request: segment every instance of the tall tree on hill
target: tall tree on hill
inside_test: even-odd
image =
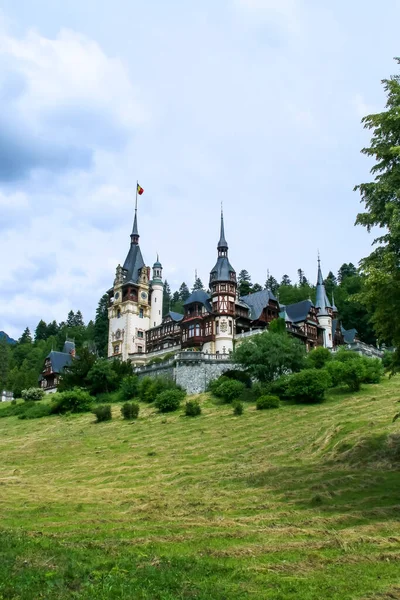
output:
[[[265,289],[267,289],[271,291],[274,295],[276,293],[279,287],[279,285],[276,279],[271,275],[267,278],[267,279],[265,283]]]
[[[262,291],[263,288],[262,287],[259,283],[255,283],[252,287],[252,293],[259,292],[257,291]]]
[[[366,211],[357,215],[356,224],[366,227],[369,232],[374,227],[384,228],[385,233],[374,241],[376,248],[370,255],[361,261],[361,271],[366,277],[364,287],[358,297],[369,310],[374,327],[381,340],[400,348],[400,276],[400,164],[400,75],[395,75],[382,81],[387,97],[386,107],[382,113],[366,115],[362,120],[364,127],[372,132],[370,146],[362,149],[362,153],[377,160],[371,171],[374,180],[360,184],[355,187],[359,192]],[[400,352],[397,350],[397,358],[400,359]],[[397,64],[400,64],[400,59],[396,57]]]
[[[163,290],[163,316],[165,316],[170,311],[171,297],[171,290],[167,280],[164,281]]]
[[[73,323],[74,326],[84,326],[84,323],[82,314],[80,310],[78,310],[75,314],[74,316]]]
[[[40,320],[35,330],[34,337],[35,342],[40,341],[38,340],[43,340],[47,339],[48,335],[48,327],[45,321],[44,320]]]
[[[357,269],[354,265],[353,263],[344,263],[340,268],[338,272],[337,282],[341,283],[348,277],[352,277],[356,275],[357,273]]]
[[[95,319],[94,326],[94,340],[96,345],[97,353],[102,357],[107,357],[108,337],[108,329],[109,325],[108,320],[108,311],[109,299],[108,294],[104,294],[100,299],[97,306]]]
[[[9,369],[10,353],[10,349],[8,344],[5,338],[1,338],[0,341],[0,392],[6,388]]]
[[[310,284],[305,276],[304,272],[302,269],[298,269],[299,286],[307,286]]]
[[[333,271],[329,271],[328,275],[325,280],[324,285],[325,283],[325,289],[330,299],[332,294],[337,285],[337,280],[335,276],[332,272]]]
[[[198,277],[197,277],[194,283],[192,290],[192,292],[199,290],[204,290],[204,287],[202,282],[200,278]]]
[[[251,277],[247,270],[244,269],[239,272],[238,277],[238,284],[239,296],[245,296],[249,294],[252,290]]]
[[[57,335],[58,331],[58,326],[56,321],[54,319],[52,322],[48,324],[47,329],[46,336],[47,338],[53,336]]]
[[[190,294],[189,288],[185,282],[183,282],[180,287],[179,290],[179,299],[183,302],[184,302],[189,298]]]
[[[280,286],[289,286],[291,285],[291,281],[288,275],[286,274],[284,274],[281,281]]]
[[[71,309],[68,314],[66,324],[69,328],[74,326],[75,324],[75,315],[73,311]]]
[[[22,335],[18,340],[19,344],[31,344],[32,342],[32,338],[29,327],[28,328],[27,326]]]

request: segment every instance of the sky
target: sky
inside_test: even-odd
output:
[[[86,321],[93,318],[101,295],[112,286],[117,264],[123,263],[129,248],[137,179],[144,190],[138,209],[140,243],[145,262],[151,266],[159,253],[164,275],[174,292],[184,280],[191,288],[196,271],[206,285],[215,261],[222,201],[230,259],[237,272],[247,268],[254,282],[264,283],[268,272],[279,280],[286,273],[295,281],[299,267],[314,283],[319,249],[324,274],[337,271],[343,262],[356,263],[370,252],[372,236],[353,223],[362,206],[353,186],[369,179],[370,161],[359,152],[371,138],[359,122],[364,115],[382,110],[386,99],[380,80],[397,72],[399,0],[387,0],[379,12],[373,0],[338,0],[330,4],[316,0],[147,0],[0,0],[0,329],[17,339],[27,325],[33,330],[40,319],[64,321],[69,310],[81,310]]]

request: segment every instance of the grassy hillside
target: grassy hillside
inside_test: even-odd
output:
[[[392,423],[393,415],[400,410],[400,379],[394,378],[378,386],[369,386],[353,396],[337,393],[321,406],[285,406],[277,410],[257,411],[253,405],[246,406],[243,416],[234,417],[230,406],[216,406],[206,395],[202,396],[203,415],[192,420],[180,414],[158,415],[151,406],[143,406],[138,422],[122,422],[117,405],[113,407],[115,420],[95,425],[93,415],[50,417],[26,422],[13,417],[0,420],[0,599],[163,599],[252,599],[335,600],[400,598],[400,420]]]

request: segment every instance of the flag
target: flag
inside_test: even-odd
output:
[[[137,182],[137,193],[140,195],[142,195],[144,191],[144,190]]]

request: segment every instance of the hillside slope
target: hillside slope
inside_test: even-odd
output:
[[[2,534],[0,540],[0,599],[96,599],[257,599],[335,600],[400,598],[400,420],[392,423],[393,415],[399,411],[400,379],[394,378],[378,386],[370,386],[353,395],[333,394],[323,406],[284,406],[278,410],[256,411],[254,405],[246,406],[243,416],[233,417],[231,406],[217,406],[205,395],[201,397],[204,414],[191,420],[181,414],[158,415],[151,406],[142,406],[139,421],[132,423],[121,421],[118,405],[113,407],[114,421],[95,425],[92,415],[52,417],[27,422],[12,418],[0,419],[0,513]]]

